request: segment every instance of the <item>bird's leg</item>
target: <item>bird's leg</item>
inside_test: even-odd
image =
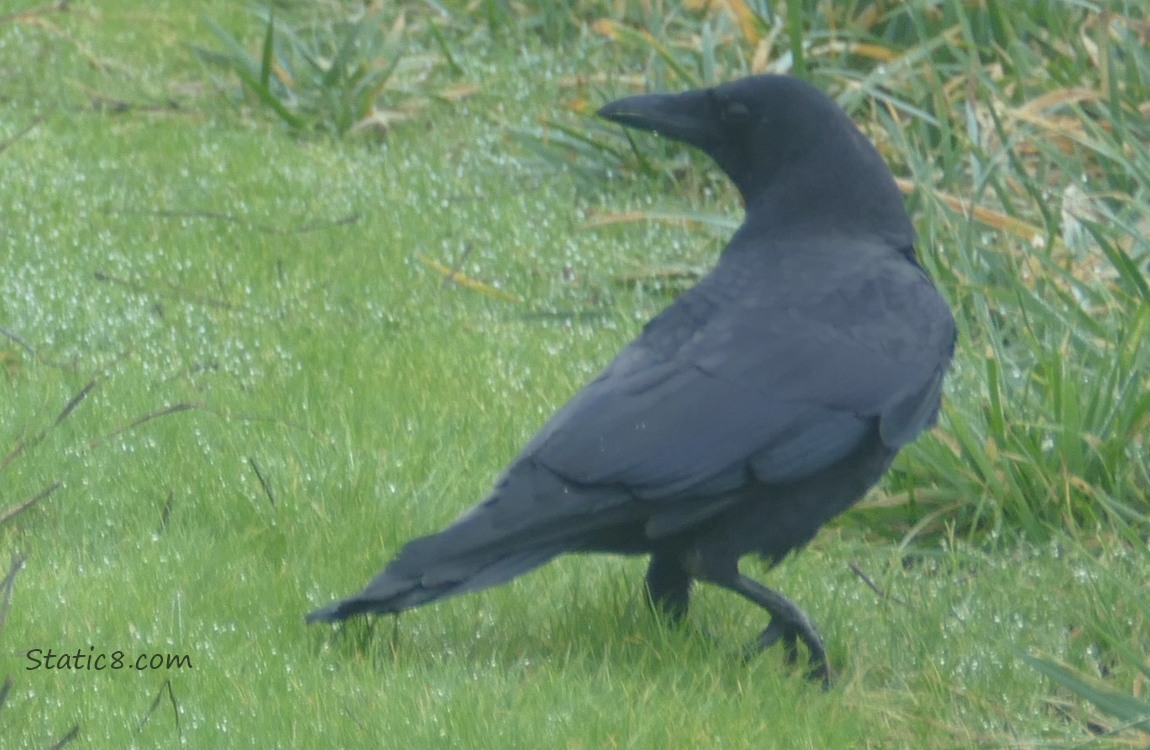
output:
[[[771,646],[779,640],[783,640],[788,662],[792,663],[797,660],[797,642],[800,638],[808,648],[810,667],[808,677],[822,682],[824,686],[829,686],[831,674],[827,660],[825,646],[815,627],[803,611],[776,591],[740,573],[736,573],[732,579],[715,582],[741,595],[768,611],[771,615],[771,621],[747,651],[748,658]]]
[[[650,604],[653,609],[669,618],[674,623],[681,623],[688,611],[690,589],[692,577],[682,566],[677,558],[669,555],[653,553],[646,575],[646,588]]]

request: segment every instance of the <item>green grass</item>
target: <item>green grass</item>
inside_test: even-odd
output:
[[[405,59],[430,67],[398,68],[376,99],[360,91],[353,110],[407,108],[385,131],[351,126],[336,82],[312,81],[308,128],[298,128],[195,49],[220,50],[219,27],[259,61],[267,25],[234,2],[136,4],[120,0],[59,10],[24,2],[0,8],[0,564],[14,560],[0,643],[0,746],[132,747],[184,742],[193,747],[1032,747],[1144,742],[1137,728],[1150,646],[1148,516],[1150,180],[1144,11],[1112,2],[1107,17],[1075,3],[812,4],[803,16],[748,2],[744,16],[656,2],[559,5],[412,3],[382,20]],[[632,144],[584,116],[597,103],[642,87],[679,87],[787,65],[797,35],[808,76],[840,97],[906,181],[924,261],[958,311],[962,336],[941,427],[909,448],[871,499],[774,572],[748,565],[806,608],[822,629],[841,679],[824,694],[772,653],[743,666],[737,648],[764,625],[762,613],[721,591],[701,590],[688,630],[663,629],[640,602],[641,560],[565,558],[509,586],[368,625],[305,628],[303,613],[361,585],[407,538],[433,530],[476,500],[531,433],[715,255],[737,213],[735,195],[700,158],[646,138]],[[29,670],[29,649],[189,655],[193,668],[155,671]],[[276,6],[283,28],[340,21],[338,5]],[[877,583],[881,597],[850,570],[853,562]]]

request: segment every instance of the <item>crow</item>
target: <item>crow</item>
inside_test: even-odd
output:
[[[807,82],[788,76],[759,75],[704,89],[632,96],[602,106],[599,117],[690,145],[707,154],[733,182],[742,196],[746,217],[708,274],[645,325],[640,335],[549,420],[504,471],[487,497],[439,532],[411,541],[360,593],[310,613],[306,620],[335,622],[361,613],[388,614],[506,582],[568,552],[650,555],[645,587],[651,604],[677,622],[686,615],[693,580],[733,591],[769,612],[770,622],[747,651],[754,654],[781,640],[792,663],[800,639],[808,650],[809,675],[826,682],[829,674],[824,642],[805,613],[779,593],[740,572],[739,559],[754,552],[773,565],[808,542],[823,524],[858,501],[883,475],[900,449],[937,421],[943,380],[954,350],[955,325],[949,308],[916,259],[914,230],[890,170],[874,146],[832,99]]]

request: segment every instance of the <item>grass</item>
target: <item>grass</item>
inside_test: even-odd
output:
[[[336,80],[278,79],[312,86],[301,128],[196,50],[222,50],[221,33],[262,62],[267,16],[212,0],[201,3],[14,5],[0,11],[0,483],[0,549],[11,554],[0,623],[0,741],[5,747],[142,746],[179,741],[195,746],[538,746],[1013,747],[1139,744],[1146,677],[1150,402],[1146,381],[1148,181],[1146,14],[1132,5],[1027,4],[814,4],[806,14],[769,15],[764,4],[581,3],[573,9],[500,2],[407,4],[380,21],[402,64],[376,94],[359,89],[350,110]],[[701,159],[647,138],[629,142],[585,117],[598,102],[645,86],[674,88],[800,63],[811,78],[838,95],[906,182],[924,261],[958,311],[963,335],[941,426],[909,449],[873,497],[768,577],[820,623],[842,679],[826,694],[806,683],[773,652],[745,667],[734,654],[763,624],[760,613],[720,592],[703,590],[687,631],[662,629],[639,601],[640,560],[564,559],[512,585],[368,626],[304,628],[302,613],[358,586],[407,538],[434,529],[476,500],[531,432],[712,259],[736,215],[734,195]],[[29,649],[188,655],[191,668],[149,671],[29,670]],[[345,29],[338,5],[276,6],[282,29]],[[400,107],[384,132],[353,121]],[[310,55],[327,36],[295,37]]]

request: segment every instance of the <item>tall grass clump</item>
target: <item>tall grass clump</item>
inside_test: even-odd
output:
[[[278,16],[272,7],[254,6],[248,12],[261,35],[257,44],[247,44],[210,18],[206,21],[219,45],[195,47],[196,55],[213,69],[229,75],[218,79],[221,88],[234,90],[231,81],[239,79],[241,100],[266,108],[293,131],[341,137],[356,132],[386,132],[393,124],[413,118],[433,98],[455,98],[466,93],[443,82],[441,72],[457,66],[440,32],[426,16],[410,23],[406,14],[382,8],[363,7],[350,14],[319,10],[305,17],[299,9],[287,16]]]

